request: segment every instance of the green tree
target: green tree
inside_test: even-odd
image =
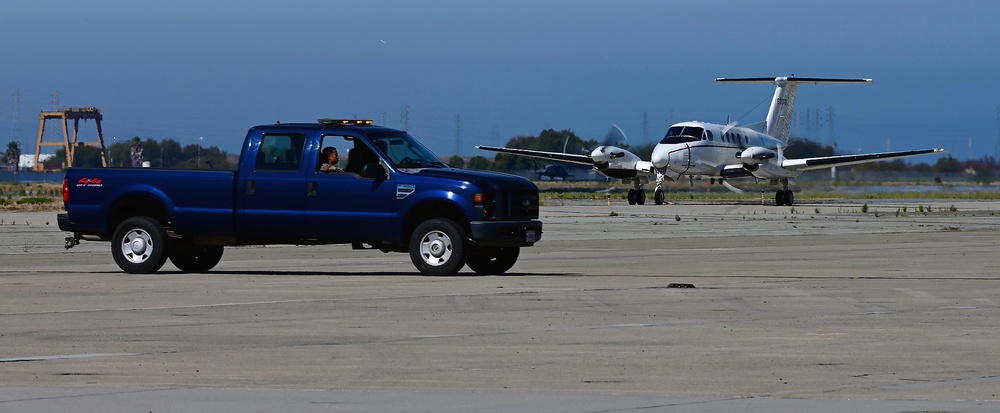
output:
[[[469,159],[467,166],[469,169],[480,170],[489,170],[491,166],[491,162],[485,157],[480,155],[476,155]]]
[[[953,173],[962,172],[963,170],[961,163],[956,159],[951,156],[940,158],[935,164],[932,169],[936,173]]]
[[[6,161],[4,166],[7,171],[13,172],[17,172],[20,166],[20,160],[21,152],[20,145],[17,141],[12,141],[8,143],[7,148],[4,154],[6,158]]]
[[[787,148],[784,149],[784,156],[788,158],[806,158],[828,156],[832,156],[836,153],[832,146],[825,146],[805,138],[793,137],[789,139]]]
[[[137,136],[134,136],[129,146],[129,156],[130,162],[129,162],[132,167],[141,167],[144,160],[143,153],[143,147],[141,139]]]
[[[162,161],[162,167],[167,168],[177,168],[184,167],[186,159],[184,156],[182,149],[179,142],[173,139],[166,139],[162,141],[161,140],[159,145],[161,150],[160,156]]]
[[[465,159],[458,155],[452,155],[449,159],[447,163],[449,165],[456,168],[464,168],[465,166]]]

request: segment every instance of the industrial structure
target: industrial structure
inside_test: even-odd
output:
[[[104,144],[101,125],[102,116],[98,108],[92,107],[84,108],[70,108],[40,113],[40,121],[34,159],[33,171],[40,171],[44,169],[39,159],[42,146],[63,146],[66,152],[67,166],[72,168],[74,159],[75,148],[79,146],[92,146],[100,148],[102,167],[108,167],[106,149]],[[62,119],[63,142],[43,142],[44,131],[46,120]],[[91,120],[95,120],[97,132],[97,141],[78,141],[79,124],[81,120]],[[68,122],[71,118],[73,122],[72,141],[69,134]]]

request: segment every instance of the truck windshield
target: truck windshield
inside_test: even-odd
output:
[[[409,168],[449,168],[438,157],[411,136],[403,132],[381,132],[368,134],[368,137],[379,151],[398,168],[404,169]]]

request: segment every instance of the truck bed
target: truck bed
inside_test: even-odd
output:
[[[66,204],[68,215],[73,218],[73,230],[85,235],[108,236],[115,229],[110,227],[109,220],[119,209],[158,205],[168,212],[164,220],[174,225],[173,230],[191,235],[225,236],[234,234],[234,171],[220,171],[136,168],[70,168],[67,172],[67,185],[75,187],[72,193],[73,201]]]

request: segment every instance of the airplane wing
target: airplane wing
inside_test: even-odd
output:
[[[590,166],[594,166],[594,161],[589,155],[575,154],[571,154],[541,151],[525,149],[507,148],[476,145],[477,149],[485,150],[504,153],[509,153],[518,155],[562,161]]]
[[[934,149],[920,150],[849,155],[794,159],[787,159],[782,162],[782,167],[790,170],[799,171],[804,171],[870,162],[901,158],[927,154],[946,152],[944,149],[936,148]]]

